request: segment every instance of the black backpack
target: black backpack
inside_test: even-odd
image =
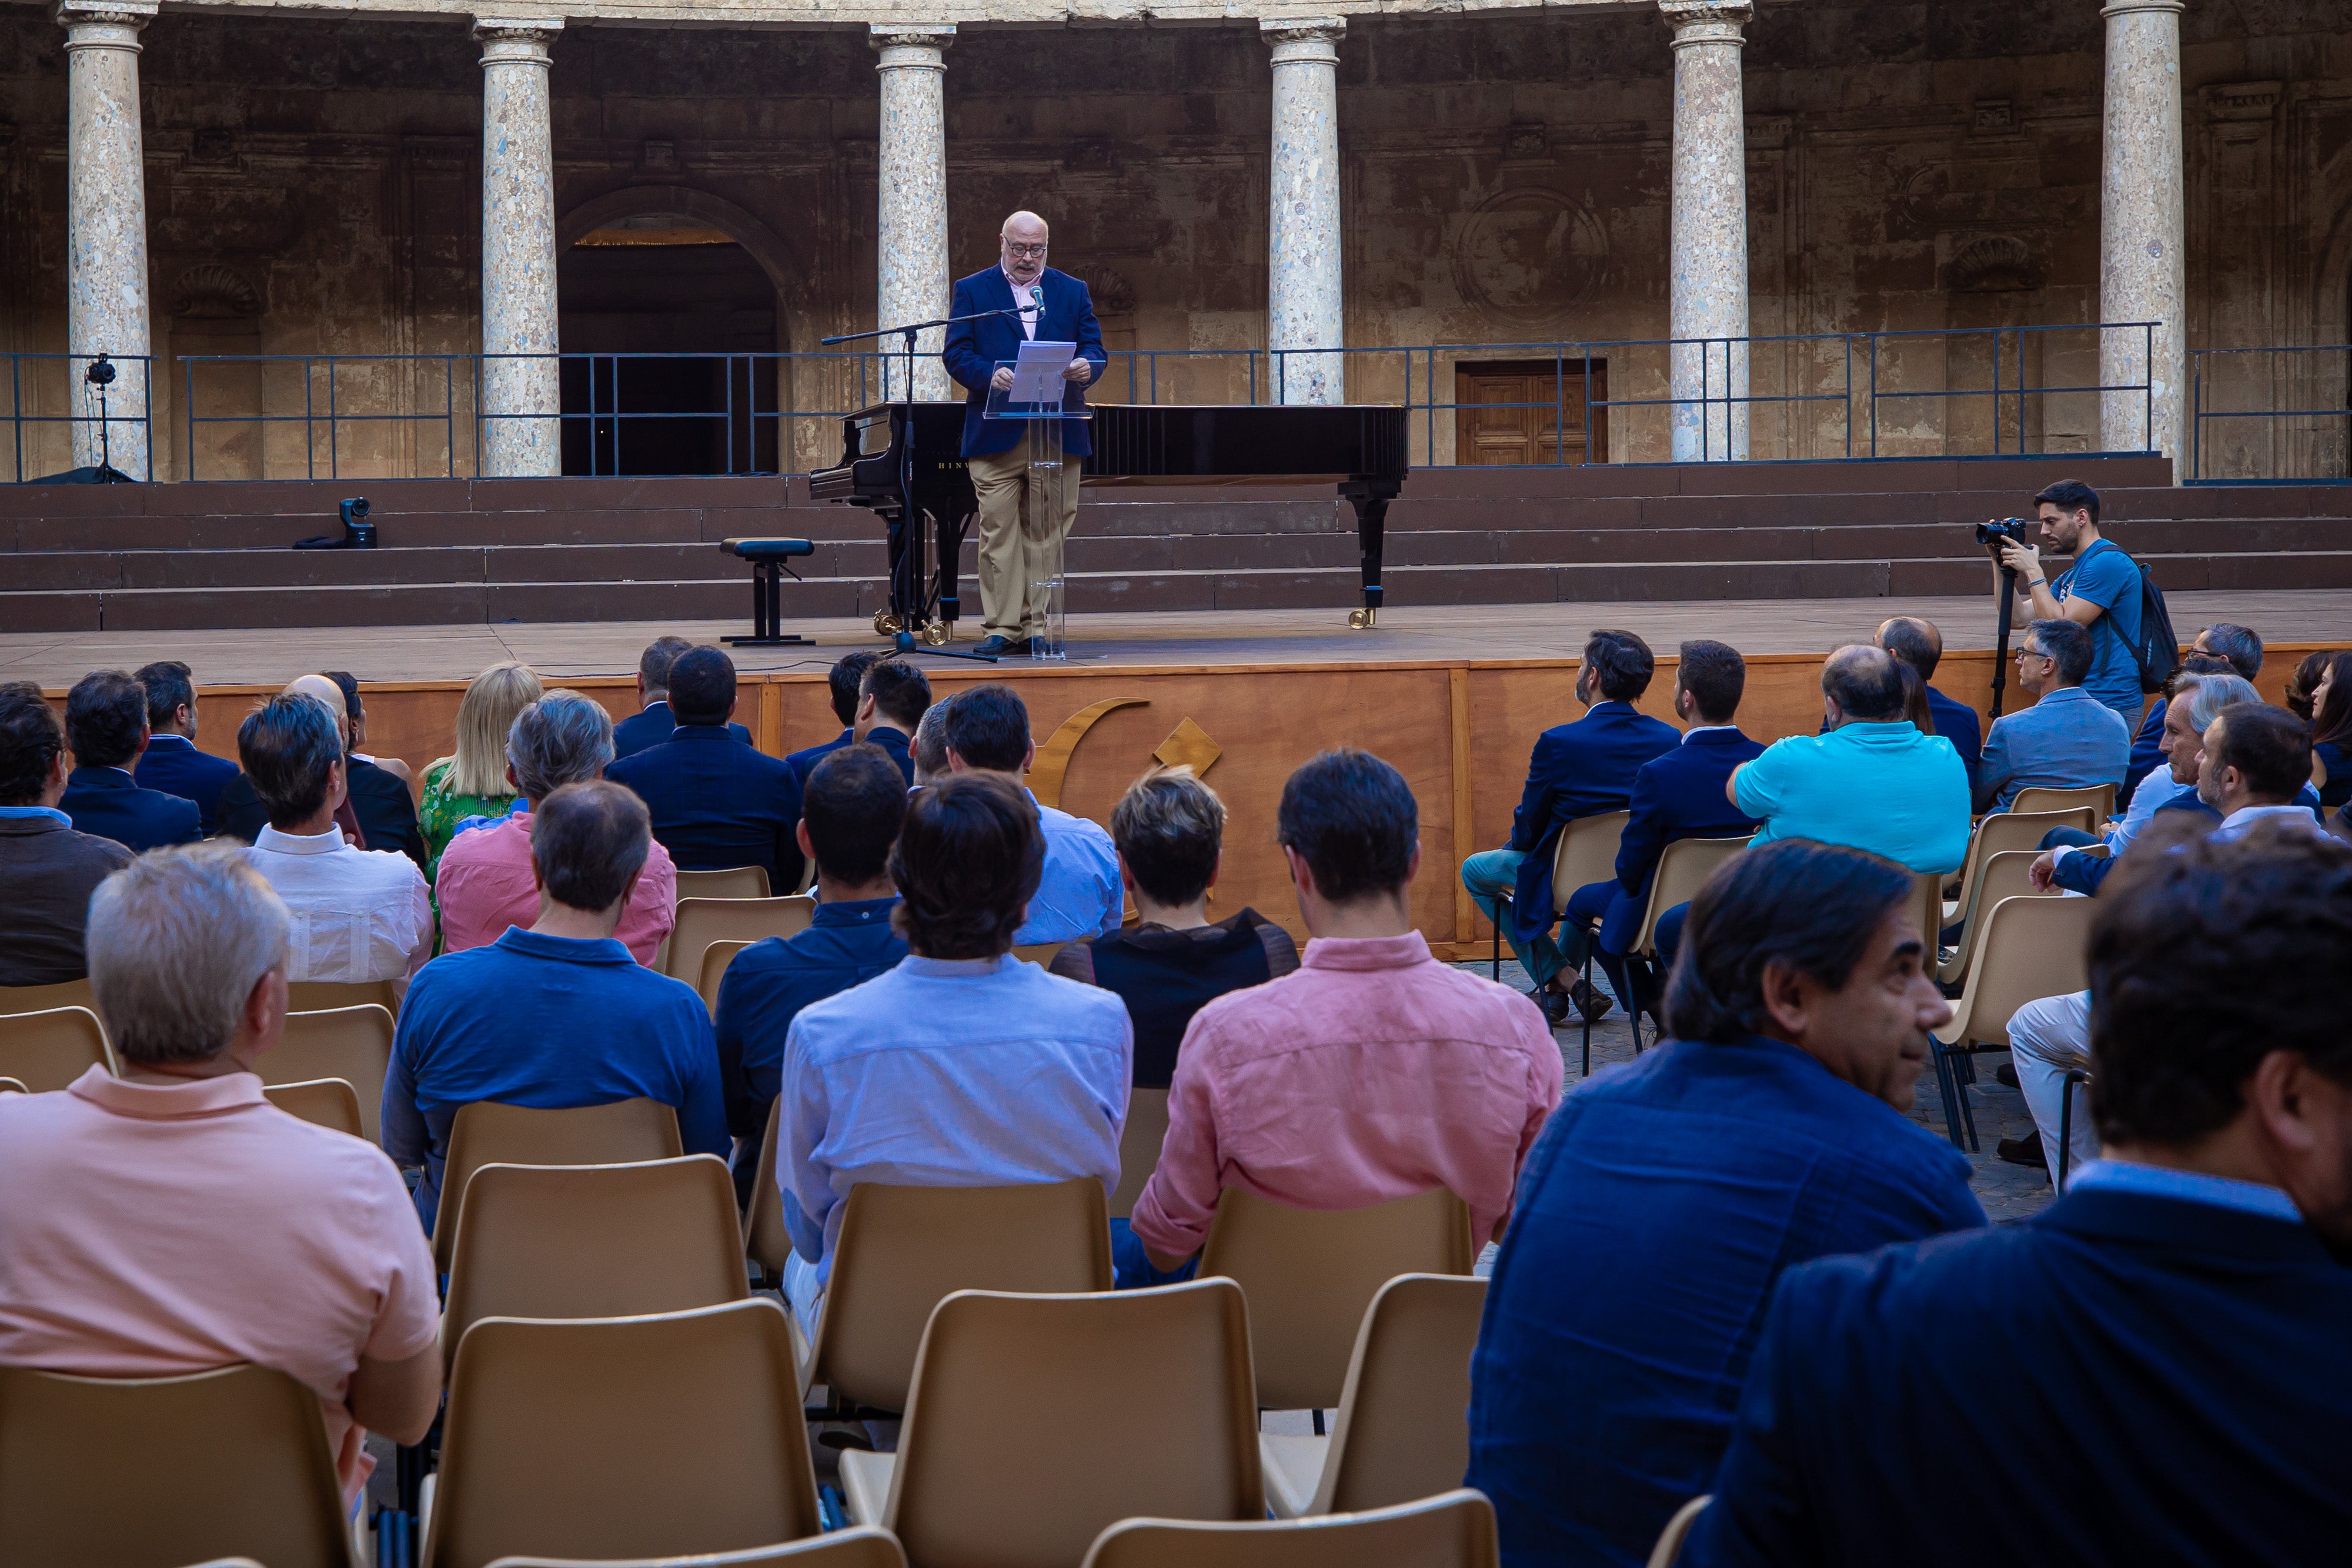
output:
[[[2179,645],[2162,591],[2153,581],[2152,574],[2146,566],[2127,555],[2139,574],[2139,635],[2129,649],[2134,656],[2143,694],[2160,692],[2179,664]],[[2103,617],[2115,635],[2121,636],[2111,617]]]

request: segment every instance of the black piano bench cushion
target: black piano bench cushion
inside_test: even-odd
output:
[[[719,548],[731,555],[749,560],[775,559],[813,555],[815,547],[810,539],[791,538],[736,538],[722,540]]]

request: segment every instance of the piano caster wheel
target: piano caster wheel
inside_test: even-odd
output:
[[[877,612],[873,624],[877,635],[887,637],[894,636],[903,628],[899,618],[887,610]]]
[[[940,647],[947,645],[950,640],[951,630],[948,623],[940,620],[933,620],[926,625],[921,634],[923,643],[928,646]]]
[[[1352,611],[1349,614],[1348,622],[1351,629],[1362,630],[1376,628],[1378,610],[1370,608]]]

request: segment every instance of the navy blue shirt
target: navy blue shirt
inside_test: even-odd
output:
[[[759,865],[768,872],[772,891],[781,894],[797,887],[804,862],[793,838],[802,806],[800,786],[785,761],[738,742],[729,729],[718,725],[677,726],[669,740],[608,765],[605,777],[632,789],[647,804],[653,832],[680,870],[709,870]]]
[[[1985,1224],[1963,1155],[1790,1044],[1753,1037],[1735,1045],[1676,1041],[1587,1082],[1563,1098],[1528,1160],[1493,1276],[1473,1364],[1469,1485],[1486,1492],[1497,1510],[1505,1564],[1643,1563],[1663,1525],[1689,1497],[1706,1491],[1723,1449],[1776,1281],[1793,1263]]]
[[[206,837],[218,831],[222,792],[241,772],[236,762],[202,751],[186,737],[169,732],[153,734],[133,773],[139,786],[193,801],[198,808],[202,831]]]
[[[614,735],[616,761],[671,739],[677,727],[667,699],[654,699],[635,715],[615,723]],[[751,745],[751,734],[744,725],[730,722],[727,730],[744,745]]]
[[[2116,810],[2119,816],[2126,811],[2142,780],[2166,763],[2160,747],[2168,703],[2159,699],[2150,706],[2133,740],[2126,778],[2117,797]]]

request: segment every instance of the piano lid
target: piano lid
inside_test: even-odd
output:
[[[1359,476],[1402,479],[1406,467],[1406,412],[1402,405],[1194,405],[1091,403],[1095,416],[1087,432],[1093,453],[1085,463],[1089,479],[1287,478],[1301,482]]]

